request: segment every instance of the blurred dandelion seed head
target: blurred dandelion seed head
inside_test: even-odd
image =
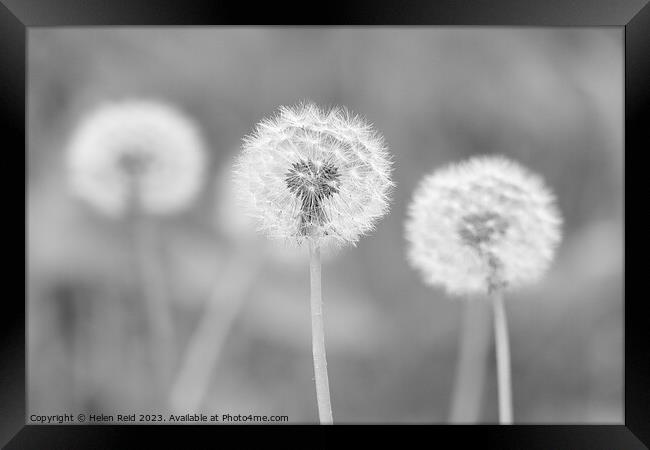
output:
[[[276,115],[260,122],[253,133],[245,138],[242,152],[235,165],[235,177],[241,202],[257,224],[257,228],[271,238],[290,239],[300,242],[307,238],[317,239],[323,244],[354,244],[360,237],[373,229],[376,221],[388,211],[389,192],[393,184],[390,178],[391,163],[384,139],[366,121],[342,108],[322,109],[312,103],[302,103],[292,107],[281,107]]]
[[[198,130],[191,120],[171,106],[159,102],[140,100],[131,100],[106,104],[98,108],[81,121],[71,137],[67,155],[67,160],[72,191],[100,211],[108,215],[118,217],[125,213],[130,206],[152,214],[173,213],[189,205],[198,192],[202,184],[205,159],[204,145]]]
[[[421,274],[428,284],[444,287],[449,293],[458,295],[485,292],[524,285],[540,278],[549,266],[561,237],[561,218],[555,203],[555,197],[548,189],[541,178],[514,162],[499,156],[473,158],[465,162],[447,166],[425,177],[415,190],[405,226],[405,232],[408,243],[408,260]]]

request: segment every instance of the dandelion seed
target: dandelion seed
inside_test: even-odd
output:
[[[304,247],[299,246],[292,240],[274,240],[264,239],[257,230],[257,219],[249,215],[237,200],[237,186],[231,178],[231,166],[227,166],[217,175],[215,186],[215,208],[214,221],[216,229],[229,241],[238,247],[237,251],[254,252],[256,256],[263,258],[271,264],[294,270],[304,270],[304,265],[308,259],[308,253]],[[325,248],[322,254],[324,263],[338,257],[341,248],[337,247]]]
[[[175,212],[189,205],[201,187],[204,162],[204,146],[198,131],[190,119],[172,107],[162,103],[140,100],[131,100],[106,104],[98,108],[82,121],[73,134],[67,153],[71,187],[74,193],[105,214],[112,216],[121,216],[131,205],[146,213],[163,214]]]

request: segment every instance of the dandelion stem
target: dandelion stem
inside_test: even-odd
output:
[[[310,298],[311,308],[312,340],[312,346],[316,389],[320,424],[333,424],[327,368],[323,316],[321,284],[321,265],[320,248],[316,239],[309,239],[310,251],[310,280],[311,294]]]
[[[502,291],[496,289],[492,294],[492,300],[494,319],[494,326],[497,366],[498,384],[499,416],[499,424],[512,424],[513,420],[511,373],[509,341],[507,321]]]
[[[172,357],[174,353],[173,327],[171,313],[164,286],[165,277],[160,262],[160,257],[157,253],[158,248],[157,231],[154,223],[149,219],[141,215],[134,218],[135,222],[135,250],[137,254],[138,267],[142,292],[146,307],[149,322],[151,351],[154,362],[154,372],[160,384],[159,388],[164,391],[168,388],[172,368]]]
[[[466,301],[462,315],[462,327],[459,340],[459,354],[456,371],[455,383],[453,392],[450,419],[450,423],[476,423],[479,419],[484,386],[490,335],[490,321],[489,310],[484,302],[474,301]]]
[[[262,261],[261,256],[250,249],[241,249],[214,284],[211,294],[205,305],[205,309],[198,325],[190,340],[176,379],[170,391],[170,403],[175,413],[196,413],[204,401],[210,386],[211,376],[221,355],[228,336],[239,313],[244,306],[248,291],[253,285],[252,281],[259,272]]]

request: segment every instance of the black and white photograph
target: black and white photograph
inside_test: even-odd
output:
[[[26,354],[27,424],[622,424],[624,419],[623,231],[624,225],[624,33],[620,27],[39,27],[27,31],[27,239]]]

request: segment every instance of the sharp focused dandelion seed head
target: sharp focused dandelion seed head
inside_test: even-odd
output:
[[[408,260],[422,275],[427,284],[443,286],[450,294],[471,294],[518,286],[533,282],[541,277],[550,264],[561,238],[561,218],[555,203],[555,198],[545,185],[542,179],[516,163],[501,157],[476,157],[460,164],[454,164],[438,170],[424,178],[414,192],[405,227],[406,237],[409,243]]]
[[[103,105],[88,115],[79,125],[72,136],[68,150],[68,166],[70,174],[70,183],[74,193],[102,212],[112,216],[120,216],[130,207],[135,207],[147,213],[162,214],[175,212],[189,205],[201,187],[205,156],[203,142],[197,129],[190,119],[172,107],[161,103],[150,101],[131,100]]]
[[[251,135],[245,138],[242,152],[235,166],[235,178],[242,203],[258,225],[258,229],[272,238],[291,239],[300,242],[307,238],[317,239],[322,243],[355,243],[364,234],[372,230],[376,221],[388,211],[389,192],[393,184],[390,179],[391,163],[384,140],[366,121],[342,108],[324,110],[312,103],[305,103],[290,107],[281,107],[275,116],[261,121]]]
[[[249,216],[239,201],[236,193],[237,185],[232,178],[232,168],[224,165],[224,169],[219,172],[215,185],[215,210],[214,221],[219,233],[231,242],[239,246],[239,252],[244,247],[255,248],[258,256],[262,254],[274,263],[280,263],[283,267],[302,271],[308,260],[309,253],[307,248],[297,246],[295,240],[282,240],[274,241],[263,238],[257,231],[257,224],[253,217]],[[338,255],[337,248],[324,248],[321,254],[323,263],[333,259]]]

